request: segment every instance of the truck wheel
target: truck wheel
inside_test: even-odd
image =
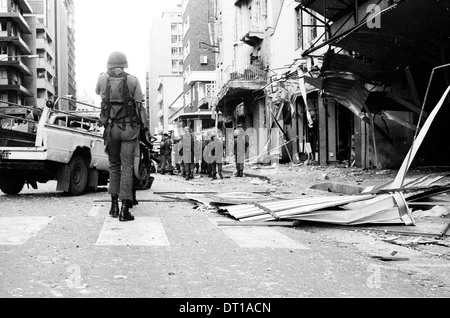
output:
[[[87,165],[84,159],[80,156],[75,156],[69,164],[70,176],[69,194],[75,196],[81,195],[85,191],[88,181],[88,170]]]
[[[18,180],[11,179],[5,182],[1,182],[0,187],[1,191],[6,194],[9,195],[16,195],[20,193],[25,183],[23,180],[18,179]]]

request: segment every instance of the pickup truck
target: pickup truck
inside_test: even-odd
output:
[[[107,185],[109,177],[109,169],[108,158],[104,151],[103,130],[97,125],[99,113],[93,112],[61,111],[55,107],[58,101],[54,103],[49,101],[42,111],[39,121],[35,123],[36,127],[35,133],[31,134],[20,132],[1,130],[0,135],[0,189],[4,194],[13,195],[20,193],[26,183],[37,190],[37,183],[46,183],[52,180],[57,180],[57,191],[61,191],[74,196],[80,195],[89,190],[96,190],[98,186]]]

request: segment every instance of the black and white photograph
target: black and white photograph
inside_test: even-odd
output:
[[[168,314],[188,314],[214,316],[229,314],[277,314],[289,310],[299,312],[311,299],[441,299],[450,297],[450,43],[450,0],[0,0],[0,299],[148,299],[149,308]]]

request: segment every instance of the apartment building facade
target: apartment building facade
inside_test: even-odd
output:
[[[75,29],[74,8],[74,4],[73,0],[54,0],[55,24],[55,38],[57,43],[56,50],[56,75],[55,88],[57,96],[71,96],[76,99],[76,81],[75,44]],[[70,102],[63,100],[60,105],[60,109],[72,110],[76,110],[76,105],[74,102]]]
[[[18,0],[0,2],[0,21],[2,28],[0,39],[2,46],[2,56],[0,62],[0,67],[2,75],[2,84],[0,88],[1,100],[15,104],[43,108],[47,100],[53,100],[58,96],[71,95],[76,97],[75,67],[75,46],[73,41],[74,29],[74,21],[73,17],[74,7],[73,1],[53,0]],[[7,107],[3,106],[1,112],[22,116],[26,115],[26,109],[18,107]],[[74,109],[74,105],[62,104],[60,109]]]
[[[147,80],[147,99],[148,111],[150,119],[150,129],[152,133],[157,134],[163,132],[167,128],[170,112],[167,108],[168,101],[171,101],[175,95],[179,95],[182,90],[181,84],[177,89],[173,89],[173,85],[165,82],[171,89],[162,89],[161,77],[167,76],[168,80],[172,79],[176,82],[181,81],[183,69],[182,14],[181,6],[178,6],[162,13],[161,17],[153,19],[150,34],[150,56]]]
[[[42,109],[48,100],[54,100],[56,93],[55,85],[56,75],[56,59],[55,50],[56,50],[54,34],[55,26],[55,17],[54,6],[46,1],[28,1],[33,10],[33,14],[27,14],[25,17],[29,24],[32,31],[30,35],[26,36],[26,40],[30,45],[38,57],[29,61],[30,68],[34,72],[33,77],[28,78],[28,85],[36,95],[28,99],[28,104],[33,105],[33,104]]]
[[[171,122],[175,122],[180,127],[188,126],[199,135],[205,129],[209,129],[214,127],[216,122],[211,111],[211,100],[215,87],[216,74],[215,71],[215,54],[212,50],[214,38],[214,2],[211,0],[184,0],[182,4],[183,32],[183,107],[170,117]]]
[[[25,60],[33,53],[29,44],[25,42],[24,37],[32,32],[30,26],[24,17],[24,14],[31,13],[32,9],[27,1],[5,1],[0,1],[0,23],[1,27],[0,36],[0,99],[5,102],[22,105],[26,105],[27,98],[33,97],[33,92],[25,83],[26,78],[33,76],[32,70],[25,64]],[[8,107],[8,104],[2,104],[1,112],[8,115],[15,114],[24,114],[26,110],[14,107]]]

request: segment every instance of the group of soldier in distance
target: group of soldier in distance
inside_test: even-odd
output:
[[[192,132],[190,127],[186,126],[178,133],[178,137],[174,136],[172,131],[163,134],[160,144],[159,163],[158,171],[163,175],[167,174],[175,176],[175,172],[186,180],[194,179],[194,174],[206,175],[213,180],[223,179],[223,155],[226,149],[222,136],[214,131],[210,131],[197,136]],[[236,170],[235,177],[243,177],[245,154],[249,146],[248,141],[244,136],[243,129],[240,127],[233,132],[234,140],[233,153],[235,158]]]

